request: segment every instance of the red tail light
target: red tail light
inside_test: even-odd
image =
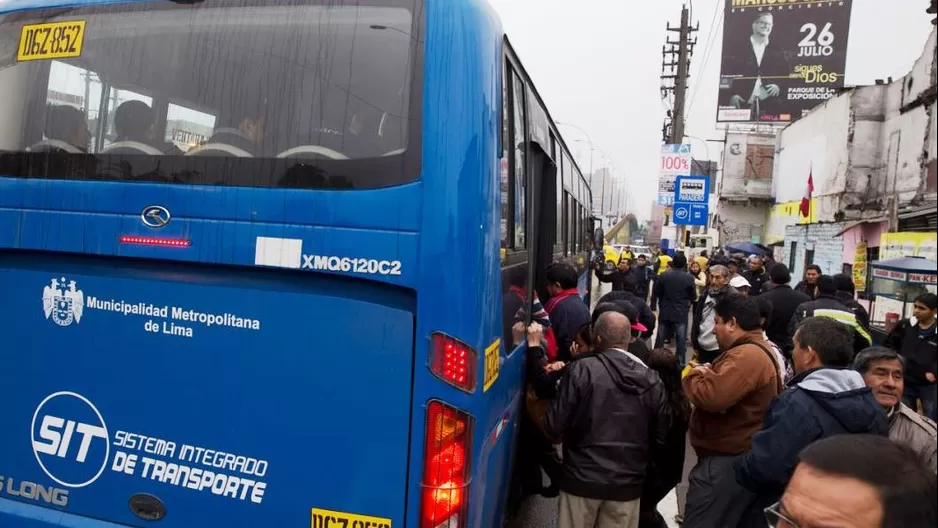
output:
[[[451,337],[438,333],[431,335],[430,366],[432,373],[446,382],[458,388],[468,392],[472,392],[476,389],[477,374],[477,353],[469,346]]]
[[[178,239],[162,238],[138,236],[123,235],[119,237],[120,243],[125,244],[170,247],[187,247],[191,246],[191,242],[186,239]]]
[[[470,456],[472,441],[472,420],[470,415],[437,401],[430,401],[427,411],[426,442],[422,488],[421,528],[461,528],[466,526],[466,514],[468,503],[468,488],[470,476]]]

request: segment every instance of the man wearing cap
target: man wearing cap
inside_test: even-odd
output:
[[[687,259],[683,252],[679,252],[673,257],[671,269],[662,274],[655,283],[652,298],[652,310],[659,306],[659,330],[654,348],[662,348],[667,339],[674,338],[677,358],[682,369],[686,362],[687,323],[691,305],[696,298],[696,288],[693,276],[686,271]]]
[[[643,331],[641,338],[646,339],[651,337],[656,325],[656,322],[654,314],[643,297],[636,292],[637,284],[633,276],[627,276],[622,283],[622,290],[614,291],[608,293],[600,298],[598,302],[600,303],[621,300],[627,301],[635,306],[638,311],[638,319],[629,316],[630,320],[639,322],[647,329]]]
[[[750,295],[752,287],[749,281],[742,275],[738,275],[731,278],[729,285],[741,294],[746,295]]]
[[[593,310],[592,319],[593,326],[603,313],[614,311],[622,314],[629,318],[631,323],[632,335],[632,339],[627,349],[631,353],[637,357],[643,362],[647,361],[650,351],[644,340],[639,337],[648,331],[647,327],[638,321],[639,311],[635,305],[627,300],[616,299],[605,300],[610,294],[606,295],[600,301]]]

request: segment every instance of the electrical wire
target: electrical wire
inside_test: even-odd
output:
[[[724,11],[719,8],[723,5],[723,0],[717,0],[709,32],[708,31],[707,43],[697,77],[698,80],[702,79],[703,75],[712,53],[716,39],[720,36],[719,29],[723,23]],[[688,114],[692,108],[701,83],[699,81],[694,87],[691,93],[691,97],[687,109]]]

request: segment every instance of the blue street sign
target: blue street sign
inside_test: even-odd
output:
[[[673,213],[673,220],[676,225],[704,226],[708,224],[709,210],[710,179],[706,176],[678,176],[675,183]]]

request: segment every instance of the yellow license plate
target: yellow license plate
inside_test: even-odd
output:
[[[500,340],[496,339],[494,343],[485,350],[485,360],[484,383],[483,392],[487,391],[498,378],[500,367]]]
[[[70,21],[29,25],[23,26],[17,57],[17,61],[70,58],[81,56],[83,40],[85,31],[85,21]]]
[[[312,508],[312,513],[311,528],[391,528],[391,519],[381,518],[316,508]]]

